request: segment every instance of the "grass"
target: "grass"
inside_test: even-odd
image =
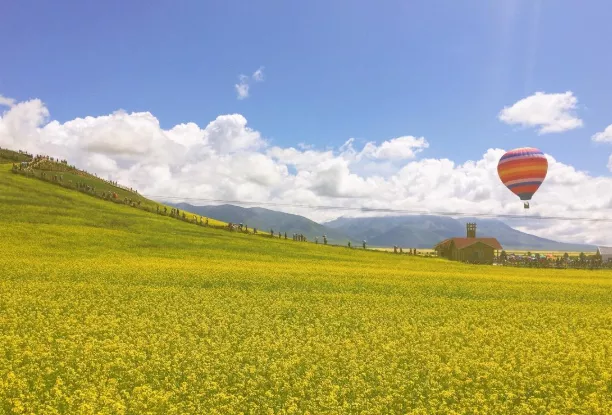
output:
[[[20,153],[16,151],[0,148],[0,164],[17,163],[29,161],[32,160],[30,156]]]
[[[118,202],[126,199],[136,204],[140,202],[139,207],[155,212],[158,206],[161,212],[166,207],[168,216],[173,207],[146,198],[134,191],[128,190],[110,183],[86,172],[70,169],[59,163],[49,162],[45,162],[45,169],[32,169],[33,176],[27,176],[31,179],[35,179],[42,180],[42,173],[46,174],[44,181],[58,186],[62,186],[71,189],[76,189],[79,184],[84,187],[91,186],[97,195],[116,193]],[[210,226],[226,226],[227,223],[208,217]],[[193,213],[181,210],[181,214],[184,212],[190,221],[194,216],[201,217]],[[51,182],[53,176],[62,177],[62,182]]]
[[[607,414],[612,412],[612,277],[609,271],[516,269],[466,265],[435,258],[422,258],[266,238],[200,227],[103,200],[8,172],[8,165],[0,169],[0,414],[119,413],[129,414],[238,413],[277,414],[397,413],[498,414]]]

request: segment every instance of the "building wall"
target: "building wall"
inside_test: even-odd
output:
[[[457,251],[457,255],[458,253],[459,260],[464,261],[492,263],[495,255],[495,249],[483,243],[477,243]]]
[[[612,254],[607,254],[609,253],[603,254],[602,255],[600,248],[598,248],[597,251],[601,256],[602,260],[602,262],[606,262],[610,259],[612,259]],[[607,250],[606,251],[607,253]]]
[[[441,246],[438,250],[438,254],[441,258],[442,257],[449,259],[453,259],[453,251],[452,246],[442,248]]]
[[[483,243],[479,242],[477,243],[462,249],[457,248],[454,242],[451,242],[446,249],[439,250],[439,255],[450,260],[459,261],[469,261],[473,262],[475,261],[487,263],[492,263],[495,256],[495,249]],[[477,257],[474,257],[475,253]]]

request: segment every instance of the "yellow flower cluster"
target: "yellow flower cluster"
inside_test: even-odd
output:
[[[458,264],[439,259],[428,259],[310,244],[294,243],[203,228],[107,203],[56,186],[0,173],[0,414],[384,414],[612,414],[612,275],[605,271],[513,269]]]

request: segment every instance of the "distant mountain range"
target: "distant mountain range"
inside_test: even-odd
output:
[[[320,224],[302,216],[257,207],[249,208],[245,208],[229,204],[219,205],[196,206],[185,203],[179,203],[175,204],[169,203],[168,204],[189,212],[227,222],[242,223],[251,228],[256,228],[262,232],[269,232],[272,228],[275,233],[279,231],[287,234],[289,239],[295,233],[304,235],[310,241],[314,241],[317,236],[320,242],[323,242],[322,236],[326,235],[329,244],[346,244],[350,239],[353,243],[357,241],[345,235],[346,234]]]
[[[428,215],[412,215],[408,216],[350,218],[341,218],[324,223],[325,226],[336,230],[357,239],[366,239],[371,246],[390,246],[394,245],[419,248],[431,248],[441,241],[448,238],[466,236],[466,223],[473,222],[477,223],[476,236],[496,238],[505,249],[523,250],[525,249],[559,251],[593,251],[597,248],[591,245],[559,242],[543,238],[516,230],[499,220],[480,218],[465,218],[455,219],[448,217]]]
[[[322,235],[327,235],[328,243],[345,245],[349,241],[359,244],[365,239],[368,245],[374,247],[391,247],[395,245],[407,248],[430,249],[442,240],[453,237],[462,237],[466,235],[466,222],[473,222],[477,224],[476,236],[495,237],[505,249],[516,250],[583,251],[594,251],[596,247],[588,244],[565,243],[543,238],[516,230],[498,219],[466,218],[455,219],[443,216],[423,215],[347,218],[343,217],[320,224],[302,216],[257,207],[246,208],[228,204],[220,205],[196,206],[185,203],[170,204],[182,210],[227,222],[244,223],[250,228],[255,227],[264,232],[275,231],[287,232],[289,238],[294,233],[301,233],[311,241],[317,236],[322,242]]]

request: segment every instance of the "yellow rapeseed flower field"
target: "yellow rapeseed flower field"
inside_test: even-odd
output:
[[[8,172],[0,165],[0,414],[493,414],[612,414],[612,273],[604,271],[522,269],[458,264],[435,258],[429,259],[274,239],[204,228],[112,203]]]

